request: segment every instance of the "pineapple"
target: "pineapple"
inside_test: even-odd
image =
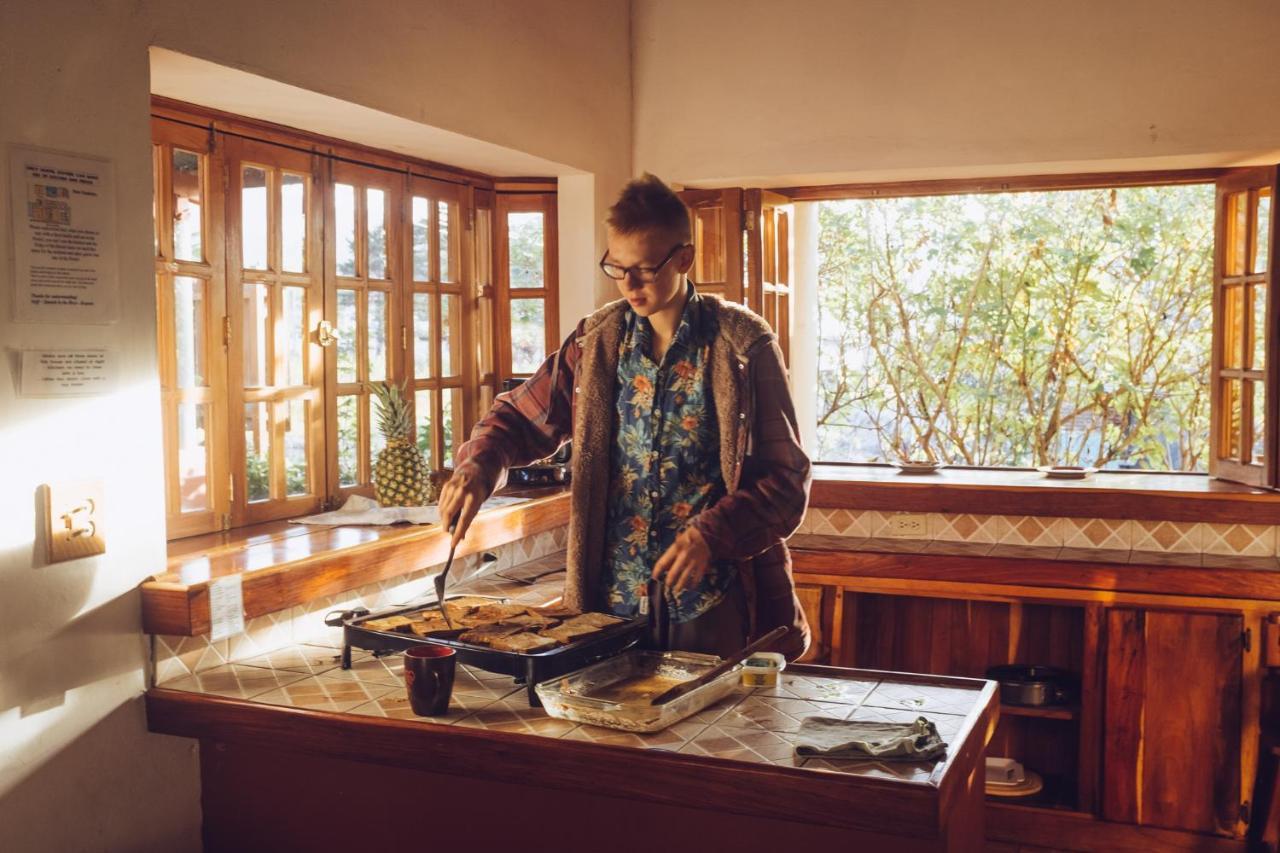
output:
[[[376,499],[381,506],[423,506],[435,498],[435,489],[430,480],[426,464],[421,452],[412,440],[412,418],[407,401],[399,387],[386,382],[370,384],[370,390],[374,397],[379,430],[385,439],[386,445],[377,457],[373,473],[373,481]]]

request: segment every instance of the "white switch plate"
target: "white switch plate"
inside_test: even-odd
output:
[[[888,536],[896,538],[913,538],[920,539],[927,538],[927,515],[922,513],[896,513],[889,516]]]
[[[44,488],[46,499],[45,537],[48,563],[55,563],[73,560],[105,553],[106,549],[103,526],[103,485],[101,481],[70,481],[48,484]]]

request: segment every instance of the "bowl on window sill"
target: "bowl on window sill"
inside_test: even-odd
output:
[[[1084,479],[1098,471],[1096,467],[1070,466],[1060,465],[1056,466],[1039,466],[1035,469],[1045,474],[1048,479]]]
[[[931,460],[923,459],[917,459],[913,460],[903,460],[893,461],[891,464],[898,468],[900,473],[905,474],[931,474],[943,468],[943,464]]]

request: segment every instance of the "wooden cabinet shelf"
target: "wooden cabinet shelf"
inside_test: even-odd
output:
[[[1076,720],[1079,716],[1079,708],[1074,706],[1025,706],[1001,704],[1000,709],[1001,716],[1017,716],[1061,720]]]

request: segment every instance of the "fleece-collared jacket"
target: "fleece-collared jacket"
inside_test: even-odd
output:
[[[794,659],[808,647],[809,629],[795,593],[790,556],[785,541],[799,525],[807,506],[811,463],[801,448],[791,395],[775,336],[762,319],[744,307],[702,294],[705,322],[714,324],[710,354],[710,380],[720,435],[718,455],[727,494],[692,520],[710,547],[712,560],[729,560],[737,565],[749,603],[752,637],[784,624],[791,630],[773,648]],[[571,437],[573,442],[565,604],[580,609],[604,609],[601,566],[605,554],[611,450],[616,435],[615,414],[617,359],[628,304],[618,299],[588,316],[525,384],[500,396],[458,451],[455,471],[467,472],[493,490],[504,482],[507,468],[545,458]]]

